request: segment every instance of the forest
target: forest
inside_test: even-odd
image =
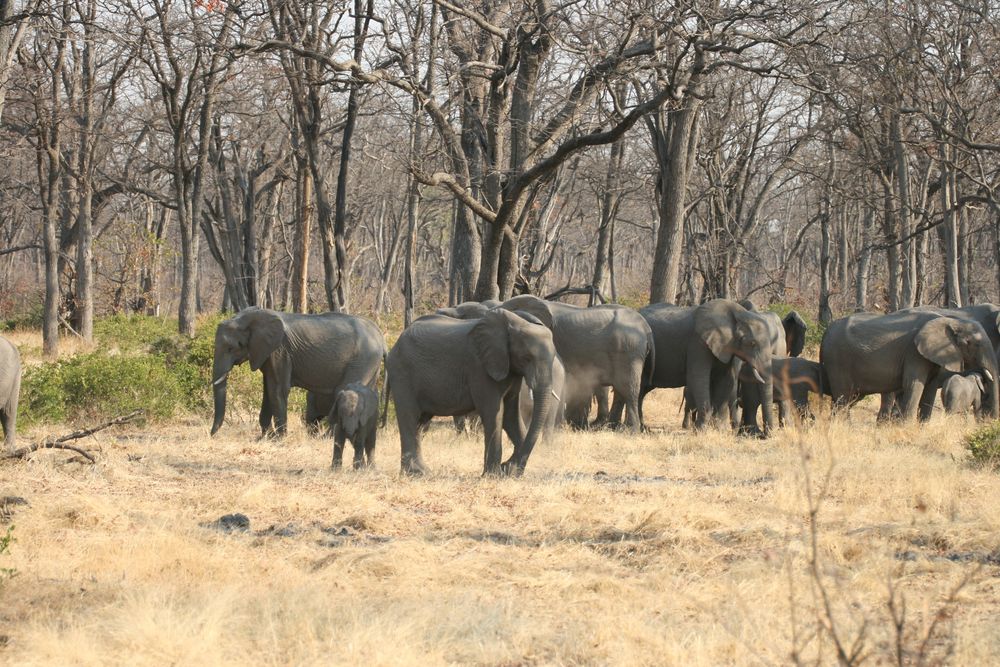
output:
[[[1000,120],[996,111],[1000,97],[1000,5],[992,2],[733,1],[363,0],[317,3],[305,0],[3,0],[0,4],[0,147],[6,167],[0,174],[0,316],[28,318],[43,328],[45,353],[56,355],[61,334],[92,340],[95,314],[140,313],[176,316],[180,332],[192,335],[198,314],[255,305],[296,312],[335,311],[402,315],[405,322],[435,306],[529,293],[547,297],[582,294],[588,302],[696,304],[717,296],[796,305],[822,323],[851,310],[891,311],[919,304],[959,305],[1000,299]]]

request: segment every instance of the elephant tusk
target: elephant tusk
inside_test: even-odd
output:
[[[561,401],[561,399],[559,395],[553,390],[551,390],[551,393],[554,398],[558,401]]]
[[[994,382],[994,377],[991,372],[987,369],[983,368],[983,373],[988,382]]]
[[[228,373],[215,380],[211,385],[216,386],[226,381],[227,377],[228,377]]]
[[[766,382],[757,369],[751,367],[752,373],[755,380],[763,385]]]

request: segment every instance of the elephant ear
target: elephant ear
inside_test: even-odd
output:
[[[795,311],[791,311],[782,321],[783,326],[785,333],[787,356],[796,357],[800,355],[804,348],[808,326],[800,315]]]
[[[489,313],[475,324],[470,333],[474,347],[479,356],[488,375],[494,380],[499,382],[509,376],[509,361],[508,318],[512,316],[505,311],[497,310]]]
[[[509,311],[522,311],[530,314],[537,318],[543,325],[552,330],[554,325],[552,314],[546,301],[537,297],[529,295],[523,295],[513,298],[502,304],[503,308]]]
[[[273,312],[260,309],[247,314],[248,320],[249,339],[248,346],[250,367],[254,371],[258,370],[282,341],[285,335],[284,324],[278,315]]]
[[[915,343],[918,351],[923,357],[949,371],[958,372],[962,371],[962,354],[954,339],[954,330],[950,318],[941,317],[932,320],[923,325],[915,336]]]
[[[745,298],[737,302],[737,303],[743,307],[747,310],[753,312],[757,312],[756,306],[752,300],[748,298]]]
[[[735,335],[736,321],[734,313],[724,307],[714,306],[711,302],[698,308],[695,313],[694,320],[695,331],[716,358],[724,364],[729,364],[733,357],[732,342]]]

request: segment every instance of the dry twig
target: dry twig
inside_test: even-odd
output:
[[[71,433],[54,439],[50,439],[18,449],[3,456],[3,459],[23,459],[33,452],[43,449],[59,449],[72,451],[78,453],[92,463],[96,461],[92,454],[80,448],[65,443],[92,435],[109,427],[129,422],[142,415],[144,411],[140,409],[125,415],[117,417],[109,421],[93,427],[78,430]]]

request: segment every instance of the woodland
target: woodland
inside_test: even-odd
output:
[[[140,313],[176,317],[180,333],[192,335],[198,314],[258,306],[301,312],[328,310],[402,316],[405,322],[435,306],[525,293],[636,305],[652,302],[699,303],[715,296],[795,304],[821,323],[853,310],[889,311],[920,304],[960,305],[1000,299],[1000,67],[1000,6],[997,2],[818,0],[567,0],[348,0],[1,0],[0,16],[0,316],[29,318],[43,330],[45,353],[55,355],[65,334],[92,341],[95,314]]]

